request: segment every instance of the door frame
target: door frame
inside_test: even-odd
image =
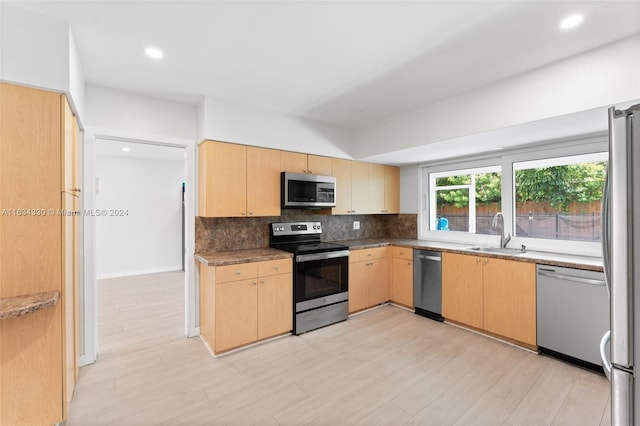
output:
[[[84,255],[82,260],[83,266],[83,291],[81,315],[81,348],[79,365],[83,366],[96,361],[99,349],[97,311],[97,287],[95,229],[95,217],[87,213],[95,210],[95,139],[103,139],[184,148],[186,153],[185,164],[185,271],[184,296],[185,310],[184,333],[187,338],[199,335],[197,304],[196,274],[197,270],[194,259],[195,243],[195,221],[189,219],[195,217],[196,207],[197,181],[196,140],[148,134],[141,134],[104,128],[86,127],[84,131],[83,146],[83,217],[84,221],[83,234]]]

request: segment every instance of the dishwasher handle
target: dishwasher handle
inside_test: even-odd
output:
[[[584,284],[604,286],[607,284],[604,280],[591,279],[562,274],[559,274],[550,270],[539,269],[538,274],[539,276],[543,276],[551,278],[576,282]]]
[[[420,259],[436,261],[440,262],[441,261],[441,257],[425,255],[416,255],[417,258]]]
[[[607,356],[606,350],[606,346],[610,343],[610,330],[608,330],[603,336],[600,342],[600,356],[602,364],[606,377],[611,381],[611,368],[612,370],[611,364]]]

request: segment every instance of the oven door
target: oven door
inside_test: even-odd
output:
[[[302,311],[346,300],[348,296],[348,250],[330,252],[298,255],[295,264],[294,298],[297,313]]]

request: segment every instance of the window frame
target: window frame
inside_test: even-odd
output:
[[[469,229],[468,233],[476,234],[476,193],[475,188],[476,178],[476,174],[498,172],[502,173],[500,165],[494,165],[462,170],[453,170],[438,172],[433,172],[429,173],[429,198],[430,205],[429,220],[429,230],[435,232],[437,215],[437,205],[430,202],[431,200],[435,200],[437,195],[437,191],[456,189],[468,189],[469,193],[469,221],[468,225]],[[439,187],[435,186],[434,184],[438,178],[456,176],[461,175],[470,175],[471,179],[470,184],[464,185],[455,185]],[[452,231],[456,233],[461,231]]]
[[[423,240],[493,246],[498,244],[496,236],[455,231],[451,232],[443,232],[430,229],[432,212],[429,175],[433,173],[456,172],[496,166],[500,167],[502,176],[502,211],[505,223],[505,231],[514,234],[515,214],[515,206],[514,163],[530,161],[544,161],[558,158],[589,154],[608,153],[608,134],[600,134],[576,136],[521,148],[501,151],[499,156],[491,155],[464,157],[419,165],[420,175],[420,206],[418,214],[418,238]],[[509,244],[510,247],[519,247],[524,244],[529,250],[534,250],[591,256],[601,256],[601,242],[531,238],[514,236]]]

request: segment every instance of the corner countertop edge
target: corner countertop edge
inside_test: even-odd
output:
[[[0,299],[0,320],[2,320],[24,316],[33,313],[55,306],[57,304],[60,297],[60,292],[57,290],[38,293],[4,298]]]

